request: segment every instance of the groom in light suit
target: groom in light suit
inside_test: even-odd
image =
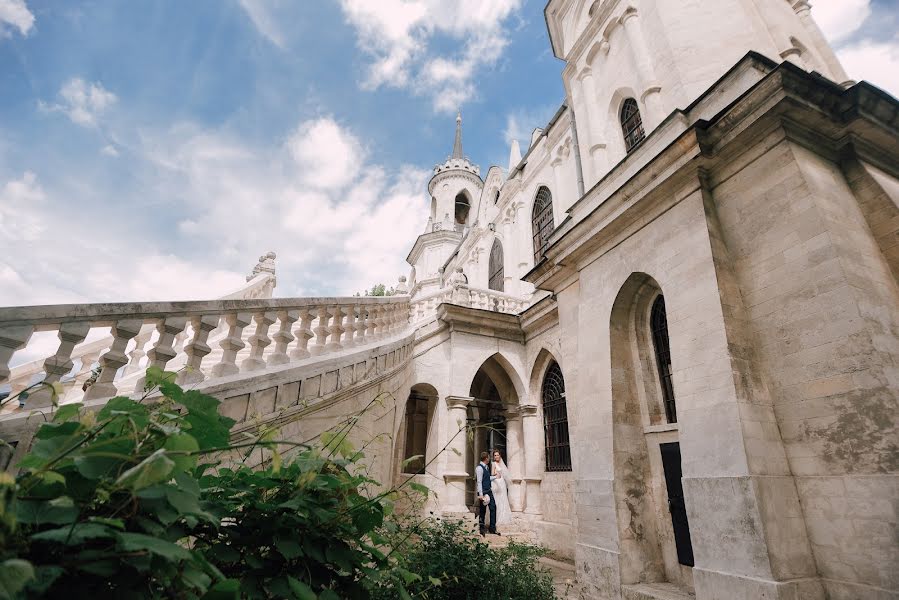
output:
[[[480,453],[480,462],[476,468],[476,496],[479,502],[479,530],[481,535],[485,537],[485,513],[489,505],[490,513],[489,532],[496,535],[502,535],[496,530],[497,510],[497,505],[491,487],[491,482],[496,478],[491,473],[491,469],[489,463],[489,453],[485,451]],[[489,499],[485,504],[485,498]]]

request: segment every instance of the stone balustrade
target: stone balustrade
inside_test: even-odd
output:
[[[410,305],[408,296],[384,297],[256,299],[173,302],[61,305],[0,308],[0,384],[10,384],[13,394],[27,387],[37,372],[32,368],[12,372],[9,366],[14,354],[26,349],[35,332],[56,331],[59,341],[56,352],[42,360],[43,382],[57,382],[64,377],[86,380],[94,361],[99,360],[100,374],[84,395],[84,400],[97,400],[144,389],[140,373],[149,365],[177,371],[180,384],[195,384],[206,380],[257,371],[321,355],[332,355],[350,347],[369,345],[403,333],[408,328]],[[50,404],[49,388],[37,389],[27,398],[26,409],[42,408]],[[83,344],[91,329],[110,327],[110,335],[99,341]],[[249,336],[245,340],[245,329],[253,326]],[[75,369],[75,359],[82,365]]]
[[[524,300],[515,296],[494,290],[473,288],[459,283],[450,285],[435,292],[415,298],[411,304],[411,317],[413,322],[419,322],[435,315],[439,305],[443,303],[455,304],[472,308],[512,314],[517,314],[525,310],[530,304],[529,300]]]

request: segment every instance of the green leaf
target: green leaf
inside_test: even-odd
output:
[[[424,455],[414,455],[404,460],[401,464],[401,468],[404,468],[412,463],[424,458]]]
[[[275,547],[284,558],[291,560],[304,554],[301,544],[293,539],[281,537],[282,538],[276,538],[274,542]]]
[[[145,389],[151,389],[162,386],[164,384],[174,382],[178,373],[166,371],[156,366],[151,366],[146,370],[145,383]]]
[[[200,449],[206,449],[227,446],[230,440],[230,428],[234,425],[235,420],[218,415],[218,407],[220,403],[217,399],[203,394],[194,390],[190,390],[183,395],[179,402],[189,411],[184,418],[185,422],[190,425],[190,432],[199,444]]]
[[[53,542],[68,545],[79,545],[90,539],[109,538],[114,538],[118,535],[116,531],[101,523],[79,523],[73,526],[66,526],[40,532],[31,536],[32,541],[38,541]]]
[[[416,573],[407,570],[400,567],[395,568],[407,585],[413,583],[421,581],[422,577]]]
[[[168,480],[175,466],[174,462],[166,456],[164,449],[159,449],[134,467],[124,472],[116,482],[116,486],[139,490],[154,484]]]
[[[335,591],[328,589],[324,589],[318,596],[319,600],[341,600],[339,595]]]
[[[72,403],[60,406],[53,416],[53,422],[64,422],[78,416],[83,405],[82,403]]]
[[[292,577],[288,576],[287,579],[290,589],[298,600],[317,600],[318,596],[314,592],[307,584]]]
[[[410,480],[409,484],[411,489],[427,497],[430,491],[428,487],[422,484]]]
[[[202,595],[202,600],[238,600],[240,591],[240,582],[235,579],[227,579],[215,583],[203,597]]]
[[[27,500],[19,499],[16,503],[16,513],[17,519],[20,523],[33,525],[52,524],[63,524],[72,523],[78,517],[78,510],[74,505],[72,499],[66,496],[61,496],[49,501],[45,500]]]
[[[442,585],[442,581],[439,579],[429,575],[428,579],[432,586],[439,587]]]
[[[404,600],[412,600],[412,598],[403,586],[399,586],[400,599]]]
[[[35,577],[34,567],[27,561],[19,559],[10,559],[0,563],[0,599],[6,600],[17,597],[19,591],[23,589],[27,583]]]
[[[118,534],[120,542],[119,546],[122,551],[129,552],[145,550],[169,560],[189,560],[191,556],[190,552],[185,548],[174,543],[147,535],[127,532]]]
[[[180,433],[169,436],[163,447],[168,451],[175,452],[195,452],[199,450],[199,445],[196,439],[192,435],[185,433]],[[168,454],[169,458],[174,461],[176,470],[183,471],[196,467],[196,456],[188,455],[177,455]]]

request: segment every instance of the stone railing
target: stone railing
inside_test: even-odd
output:
[[[435,315],[438,306],[443,303],[448,303],[478,309],[513,314],[517,314],[523,311],[530,305],[529,301],[495,290],[472,288],[463,283],[453,283],[435,292],[415,298],[411,304],[411,317],[413,322],[419,322]]]
[[[56,352],[43,360],[44,382],[55,383],[66,377],[77,379],[99,358],[100,370],[95,382],[87,389],[82,400],[98,400],[143,389],[139,372],[149,365],[178,371],[179,383],[191,384],[338,352],[346,348],[368,345],[401,333],[408,327],[410,299],[406,296],[391,297],[312,298],[64,305],[0,308],[0,384],[10,384],[14,393],[30,384],[9,368],[13,354],[26,348],[34,332],[55,331],[59,340]],[[50,402],[50,390],[42,386],[27,398],[26,409],[47,407]],[[82,344],[92,328],[111,328],[109,337],[94,343]],[[84,357],[76,375],[72,373],[76,354]],[[251,335],[244,341],[244,330],[252,326]],[[209,344],[216,339],[218,348],[214,350]],[[89,352],[79,351],[79,345],[90,348]],[[211,354],[213,359],[204,365],[204,358]]]

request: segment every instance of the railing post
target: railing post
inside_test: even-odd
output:
[[[158,324],[156,329],[159,334],[158,338],[152,349],[147,354],[148,359],[147,368],[154,367],[164,370],[167,363],[177,355],[174,346],[176,336],[184,330],[187,324],[187,317],[168,317],[161,320]],[[146,383],[146,376],[142,376],[137,382],[135,386],[135,392],[139,393],[143,391]]]
[[[141,370],[140,362],[146,355],[145,347],[151,338],[154,328],[149,324],[145,324],[135,338],[135,346],[129,354],[129,360],[124,372],[125,376],[129,375]]]
[[[143,325],[143,321],[139,319],[118,321],[112,326],[111,331],[113,341],[108,351],[99,358],[101,369],[96,381],[89,387],[83,397],[83,401],[116,396],[118,391],[114,383],[115,376],[119,368],[130,362],[124,352],[130,340],[139,334]]]
[[[317,313],[317,323],[314,329],[315,335],[315,343],[310,349],[310,355],[315,356],[325,353],[327,340],[330,332],[328,327],[329,313],[327,306],[319,306]]]
[[[350,305],[346,307],[347,311],[347,316],[345,324],[345,334],[342,341],[344,348],[348,348],[356,346],[356,342],[355,335],[358,324],[357,314],[359,307],[356,305]]]
[[[264,369],[266,365],[263,355],[265,349],[271,342],[268,332],[271,325],[277,319],[274,312],[257,312],[254,318],[256,325],[254,333],[250,338],[251,351],[250,356],[244,359],[241,364],[241,371],[254,371]]]
[[[366,305],[365,334],[364,334],[366,343],[369,343],[377,339],[376,330],[376,325],[377,307],[373,305]]]
[[[206,377],[201,368],[203,359],[207,355],[211,353],[211,348],[208,344],[208,338],[212,331],[218,327],[220,315],[211,315],[213,316],[194,317],[191,322],[193,333],[193,337],[185,349],[187,360],[185,367],[179,374],[177,380],[179,384],[190,384],[202,382]]]
[[[251,317],[250,313],[232,313],[225,316],[225,321],[228,326],[228,332],[225,338],[221,340],[220,346],[223,350],[223,354],[221,360],[213,369],[213,376],[220,377],[238,373],[239,369],[236,363],[236,358],[237,354],[245,345],[242,339],[242,334],[243,330],[251,321]]]
[[[19,350],[25,347],[33,334],[33,326],[22,326],[0,327],[0,383],[6,381],[10,374],[9,363],[14,353]]]
[[[296,310],[282,311],[278,312],[279,327],[278,331],[272,336],[275,341],[275,349],[268,360],[268,365],[276,365],[288,363],[290,359],[287,353],[287,347],[295,338],[291,331],[293,325],[299,318],[300,312]]]
[[[310,352],[308,348],[308,342],[314,335],[311,326],[312,321],[314,317],[312,313],[309,309],[304,308],[299,311],[301,325],[295,334],[298,341],[295,349],[291,352],[290,356],[295,359],[301,360],[310,356]]]
[[[60,324],[58,332],[60,343],[55,354],[47,358],[44,362],[45,377],[42,382],[50,384],[57,382],[72,369],[73,363],[71,356],[75,346],[85,339],[90,330],[90,322],[71,322]],[[52,393],[50,389],[42,386],[29,396],[26,403],[27,409],[40,408],[50,406]]]
[[[72,381],[72,388],[66,392],[66,400],[77,395],[77,393],[90,378],[92,374],[92,368],[93,363],[98,361],[99,357],[103,354],[103,349],[82,354],[80,358],[81,364],[79,370],[75,375]]]
[[[341,338],[342,334],[345,330],[342,325],[342,322],[344,314],[340,305],[337,305],[330,308],[330,313],[332,316],[331,324],[329,328],[330,334],[330,340],[326,346],[325,350],[328,352],[336,352],[342,349]]]

